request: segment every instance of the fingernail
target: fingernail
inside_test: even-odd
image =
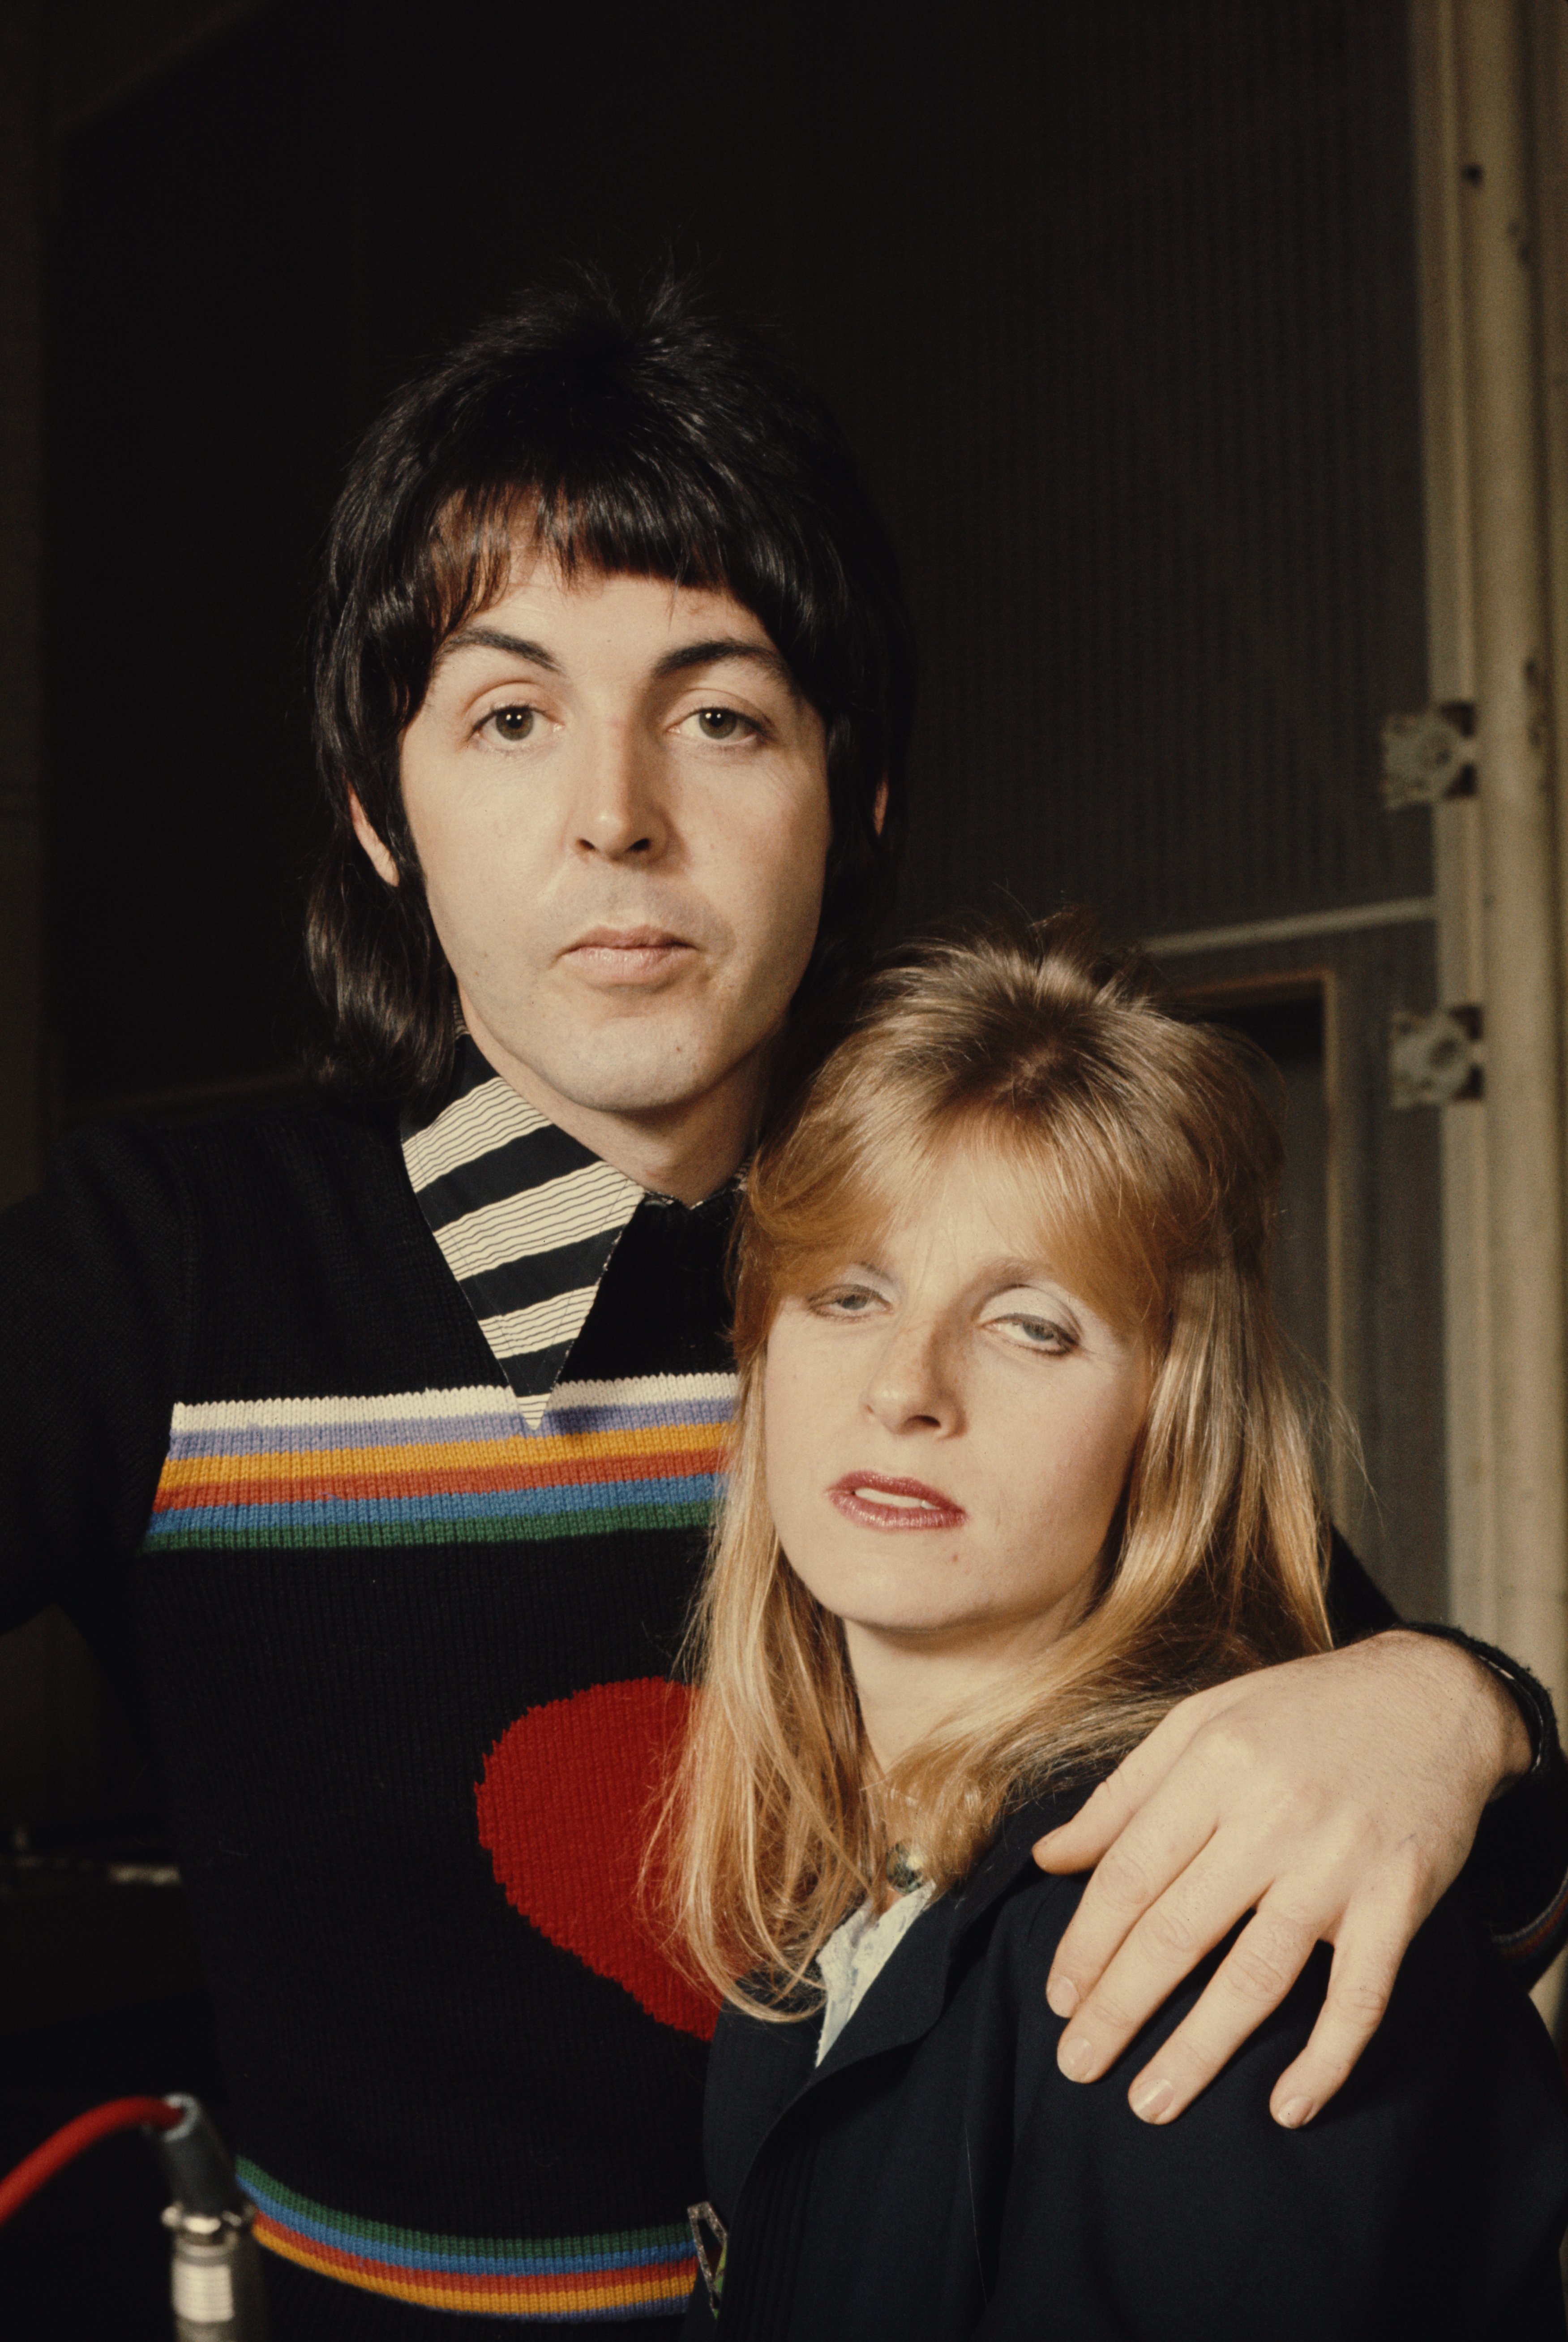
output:
[[[1087,2037],[1069,2035],[1064,2037],[1059,2047],[1058,2060],[1059,2068],[1069,2079],[1081,2080],[1086,2077],[1093,2062],[1093,2045]]]
[[[1282,2127],[1293,2129],[1303,2126],[1310,2118],[1313,2111],[1312,2102],[1304,2097],[1296,2097],[1286,2102],[1279,2110],[1275,2118]]]
[[[1046,1994],[1047,2005],[1054,2014],[1065,2019],[1073,2016],[1080,2003],[1081,1996],[1075,1985],[1066,1977],[1053,1977],[1047,1984]]]
[[[1140,2120],[1150,2123],[1158,2122],[1174,2097],[1174,2086],[1164,2078],[1155,2078],[1139,2086],[1130,2097],[1131,2109]]]

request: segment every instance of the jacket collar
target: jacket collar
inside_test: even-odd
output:
[[[946,2003],[950,1974],[965,1939],[1022,1876],[1033,1869],[1032,1847],[1040,1837],[1067,1817],[1082,1802],[1082,1787],[1034,1798],[1008,1816],[990,1849],[964,1881],[934,1902],[898,1947],[821,2066],[811,2068],[798,2096],[864,2060],[920,2039],[937,2022]],[[814,2055],[817,2027],[809,2020],[795,2029],[806,2038],[806,2057]]]

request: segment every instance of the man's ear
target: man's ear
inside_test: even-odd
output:
[[[399,883],[399,876],[395,863],[385,844],[370,822],[353,787],[348,790],[348,800],[353,826],[357,839],[377,874],[387,886],[394,888]]]
[[[889,802],[889,784],[884,776],[879,784],[874,802],[874,826],[876,833],[880,836],[884,826]],[[357,826],[358,810],[356,804],[355,810]]]

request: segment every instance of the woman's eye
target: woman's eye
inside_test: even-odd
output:
[[[530,737],[535,726],[536,711],[532,706],[517,705],[493,710],[480,728],[490,728],[497,740],[506,745],[519,743]]]
[[[1054,1321],[1031,1316],[1012,1315],[989,1321],[992,1326],[1018,1346],[1054,1356],[1065,1355],[1076,1347],[1076,1337],[1070,1330]]]
[[[695,711],[694,720],[700,737],[715,742],[724,742],[756,734],[759,727],[751,719],[730,708],[715,706]]]
[[[809,1297],[807,1305],[814,1314],[832,1318],[853,1318],[866,1314],[880,1305],[880,1296],[870,1288],[852,1287],[829,1288]]]

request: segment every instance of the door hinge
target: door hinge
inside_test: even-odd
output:
[[[1390,716],[1382,727],[1382,790],[1385,807],[1393,810],[1473,793],[1475,786],[1474,738],[1476,712],[1473,702],[1451,701],[1421,711]]]
[[[1467,1005],[1439,1009],[1427,1014],[1396,1010],[1391,1020],[1390,1052],[1391,1105],[1397,1109],[1480,1099],[1483,1092],[1481,1006]]]

